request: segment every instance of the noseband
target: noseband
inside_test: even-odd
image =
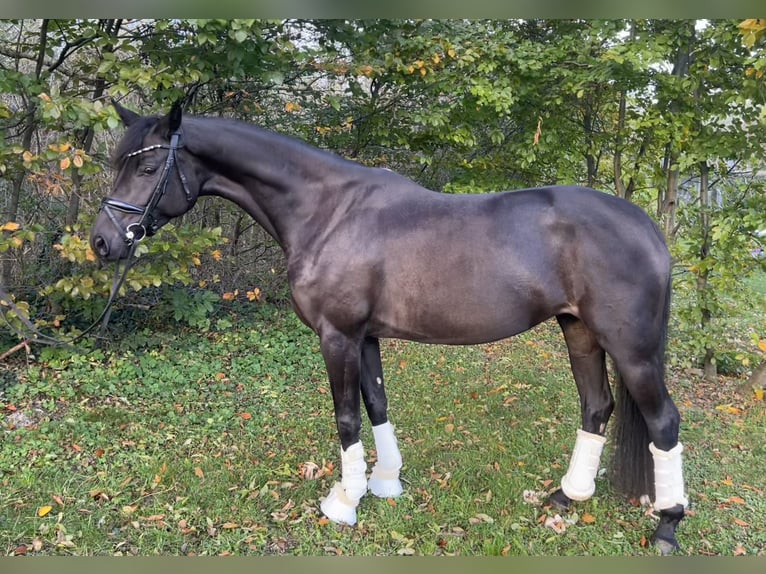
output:
[[[154,235],[159,228],[156,210],[159,203],[166,192],[171,170],[175,167],[182,185],[188,203],[192,203],[192,197],[187,181],[177,161],[176,152],[183,144],[179,143],[181,133],[177,131],[172,134],[169,145],[157,144],[140,149],[125,156],[127,159],[155,149],[165,149],[169,150],[160,178],[152,193],[146,206],[141,207],[122,200],[107,197],[102,201],[101,208],[106,214],[110,220],[123,234],[125,243],[130,246],[148,236]],[[129,214],[141,215],[139,221],[131,223],[123,229],[114,214],[114,210]]]

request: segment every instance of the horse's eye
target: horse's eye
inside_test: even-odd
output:
[[[156,167],[152,166],[144,166],[143,168],[143,172],[146,174],[150,175],[155,173],[156,171]]]

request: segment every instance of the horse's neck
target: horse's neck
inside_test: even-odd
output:
[[[190,139],[204,144],[190,145],[191,151],[200,156],[211,169],[211,174],[203,185],[202,194],[216,195],[232,201],[253,217],[287,251],[295,242],[295,238],[301,231],[303,220],[308,219],[320,204],[324,210],[329,209],[326,180],[335,177],[331,156],[277,135],[242,124],[230,124],[212,125],[217,132],[211,135],[211,125],[201,121],[190,125]]]

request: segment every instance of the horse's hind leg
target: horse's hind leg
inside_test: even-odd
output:
[[[566,509],[572,500],[585,500],[591,497],[595,490],[595,480],[605,439],[606,425],[614,407],[614,403],[606,371],[605,352],[598,342],[596,336],[580,319],[568,314],[557,317],[567,344],[571,367],[580,398],[582,422],[582,427],[577,432],[576,442],[567,472],[562,479],[561,487],[551,495],[547,501],[560,508]]]
[[[377,455],[377,459],[368,482],[368,488],[377,497],[395,497],[400,495],[403,489],[399,477],[402,460],[393,427],[388,420],[387,411],[387,399],[383,379],[383,373],[378,339],[372,338],[365,338],[362,350],[361,392],[372,427]]]
[[[679,547],[675,534],[679,522],[683,519],[688,501],[685,491],[682,467],[682,455],[683,447],[679,440],[680,415],[664,383],[664,350],[642,353],[640,344],[636,344],[631,351],[613,353],[615,364],[622,377],[621,404],[634,404],[645,424],[645,430],[640,431],[634,422],[632,428],[621,428],[618,434],[621,440],[615,445],[616,454],[620,455],[622,462],[617,462],[617,471],[633,477],[652,473],[651,469],[653,465],[654,507],[660,514],[660,521],[652,538],[663,554],[668,554]],[[620,427],[632,417],[625,417],[625,408],[620,406]],[[651,460],[636,456],[636,449],[651,453]],[[632,479],[623,477],[629,487]],[[634,495],[641,493],[626,491]],[[640,459],[638,463],[630,461]]]

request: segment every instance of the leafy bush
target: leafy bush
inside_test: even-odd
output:
[[[196,291],[191,294],[173,292],[172,287],[188,286],[194,283],[196,271],[215,248],[225,241],[220,228],[208,230],[167,225],[152,240],[140,244],[136,250],[135,260],[119,292],[120,297],[157,288],[164,288],[157,310],[166,312],[165,318],[184,322],[192,326],[205,328],[209,326],[208,315],[219,296],[209,291]],[[25,312],[37,327],[53,328],[59,330],[60,334],[77,332],[96,318],[103,308],[112,288],[113,271],[99,263],[87,240],[88,222],[82,222],[66,230],[59,243],[53,246],[71,266],[71,272],[58,280],[41,288],[36,301],[15,301],[16,307]],[[22,230],[14,224],[11,235],[1,238],[0,250],[21,249],[25,241],[35,241],[35,229]],[[12,309],[6,305],[2,308],[7,328],[23,332],[27,331]]]

